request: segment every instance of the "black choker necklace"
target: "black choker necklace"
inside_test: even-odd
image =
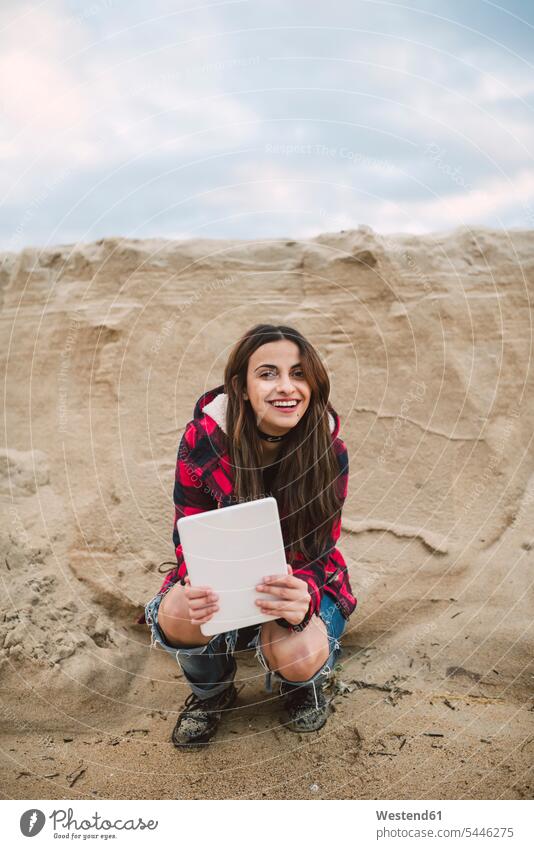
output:
[[[287,436],[290,431],[289,430],[286,434],[275,436],[265,433],[258,428],[257,429],[258,433],[261,438],[266,441],[271,442],[279,442],[283,440]]]

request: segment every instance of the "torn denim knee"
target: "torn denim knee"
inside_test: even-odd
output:
[[[179,653],[185,656],[192,656],[207,653],[214,655],[220,654],[219,645],[221,641],[221,636],[225,638],[226,649],[224,653],[228,656],[234,652],[237,638],[237,630],[228,632],[224,634],[216,634],[207,643],[196,646],[178,647],[170,645],[166,640],[158,624],[158,615],[160,606],[165,593],[159,593],[150,600],[145,606],[145,616],[146,622],[151,631],[151,647],[159,643],[163,649],[174,655]]]
[[[256,649],[255,656],[265,671],[265,689],[267,693],[272,693],[272,683],[273,679],[280,683],[280,694],[282,694],[283,686],[296,687],[306,686],[312,684],[314,687],[315,698],[317,703],[317,697],[315,691],[315,682],[321,679],[324,685],[332,672],[337,652],[332,649],[332,642],[330,643],[331,649],[329,656],[326,661],[315,674],[305,681],[292,681],[286,678],[278,670],[271,670],[266,660],[262,650],[260,641],[258,638],[255,648]],[[339,644],[337,640],[329,637],[333,642],[339,649]]]
[[[151,643],[151,648],[155,646],[158,643],[165,649],[169,651],[173,648],[166,641],[159,627],[157,620],[159,608],[164,594],[158,593],[145,606],[145,620],[150,629]]]
[[[333,619],[338,611],[335,603],[325,598],[318,614],[325,624],[329,647],[329,655],[326,661],[315,674],[305,681],[291,681],[287,679],[278,671],[270,669],[262,651],[259,631],[255,640],[256,658],[262,666],[266,673],[265,688],[268,693],[272,692],[272,682],[273,678],[280,683],[280,695],[285,687],[291,687],[295,688],[312,685],[314,690],[316,704],[318,708],[316,686],[320,684],[323,688],[334,671],[335,663],[341,651],[341,646],[336,631],[340,636],[345,627],[344,620],[338,628],[333,628]]]
[[[151,646],[158,644],[174,657],[191,689],[199,698],[204,699],[214,696],[225,690],[234,679],[237,666],[233,655],[237,637],[237,631],[214,635],[207,643],[196,646],[187,646],[181,647],[171,646],[166,640],[158,624],[158,613],[163,594],[158,594],[145,605],[145,618],[151,630]]]

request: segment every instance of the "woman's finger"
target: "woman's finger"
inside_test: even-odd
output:
[[[214,602],[209,602],[207,603],[198,603],[193,606],[192,604],[189,605],[189,609],[190,615],[197,615],[202,612],[208,610],[218,610],[218,603]]]
[[[306,583],[292,575],[279,575],[277,576],[266,576],[262,582],[268,586],[279,586],[293,588],[298,588],[301,584]]]
[[[288,587],[267,586],[263,584],[259,584],[256,588],[258,592],[263,592],[288,600],[297,600],[301,595],[300,590],[288,588]]]
[[[276,619],[281,618],[285,619],[289,621],[291,617],[296,618],[300,620],[304,617],[304,613],[299,613],[297,617],[294,617],[295,611],[289,610],[285,610],[280,608],[275,610],[262,610],[261,612],[262,614]]]
[[[191,624],[198,624],[204,621],[208,621],[212,618],[216,611],[212,610],[205,610],[207,611],[198,612],[193,616],[191,616],[190,620]]]
[[[211,588],[206,586],[202,587],[192,587],[190,586],[185,588],[184,593],[189,600],[199,598],[211,595],[209,594],[214,594]]]
[[[209,621],[213,617],[213,613],[211,613],[201,618],[199,618],[191,619],[191,623],[196,625],[200,625],[205,623]]]
[[[262,600],[257,600],[256,604],[263,610],[270,612],[278,610],[282,610],[288,612],[297,612],[303,605],[290,601],[285,602],[281,600],[273,601],[273,602],[260,599]]]
[[[208,593],[202,596],[194,598],[188,600],[189,605],[192,607],[196,607],[208,604],[214,603],[218,603],[219,599],[218,595],[214,593]]]
[[[201,622],[206,622],[217,612],[218,608],[205,607],[203,610],[192,610],[190,613],[190,618],[191,622],[195,625]]]

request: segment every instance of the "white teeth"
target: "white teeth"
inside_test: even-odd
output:
[[[297,401],[293,401],[291,402],[269,402],[271,403],[275,406],[283,406],[292,407],[296,406],[298,402]]]

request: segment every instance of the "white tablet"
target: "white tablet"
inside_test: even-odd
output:
[[[210,620],[200,626],[202,634],[209,636],[278,618],[262,614],[255,602],[257,598],[274,599],[269,593],[258,593],[255,588],[265,576],[288,573],[277,503],[275,497],[267,497],[178,519],[177,526],[184,557],[192,586],[210,586],[219,596],[219,609]]]

